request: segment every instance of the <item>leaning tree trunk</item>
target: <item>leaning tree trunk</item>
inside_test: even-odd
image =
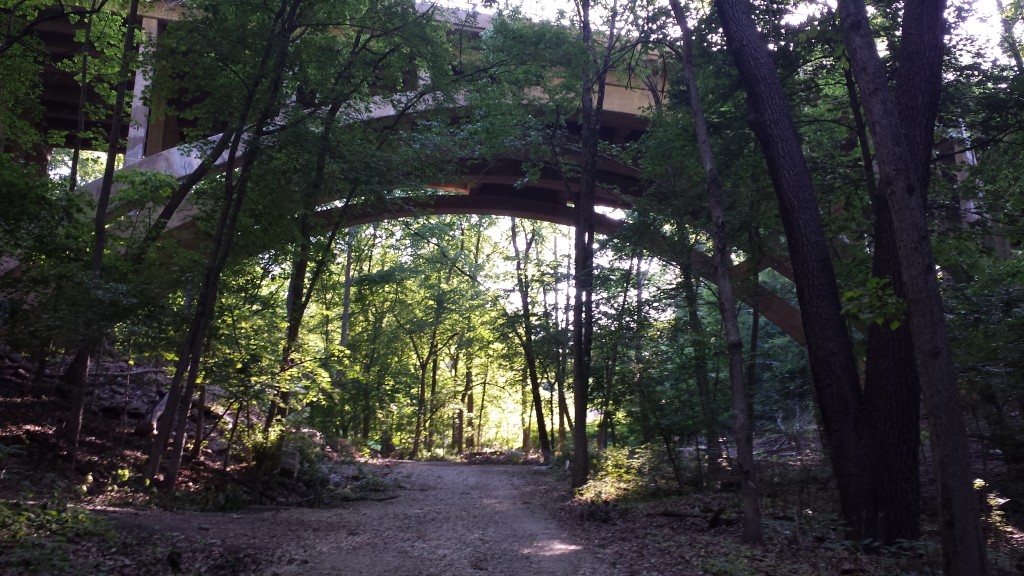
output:
[[[713,406],[709,378],[708,339],[698,312],[698,301],[696,283],[693,274],[692,260],[682,266],[682,285],[684,302],[687,309],[687,331],[693,355],[692,368],[698,394],[698,398],[704,425],[708,458],[707,468],[709,477],[721,468],[720,461],[722,457],[721,436],[716,412]]]
[[[164,489],[169,492],[174,488],[180,468],[185,432],[185,421],[188,416],[202,356],[202,346],[215,313],[221,275],[231,249],[237,228],[238,218],[244,201],[254,150],[250,151],[239,178],[235,180],[232,169],[241,143],[239,137],[232,146],[226,173],[220,218],[207,261],[202,290],[197,300],[196,309],[182,352],[178,360],[168,396],[168,409],[161,418],[146,476],[152,480],[156,475],[167,441],[173,437],[170,456],[167,463],[168,471],[164,479]]]
[[[243,134],[240,128],[230,132],[231,138],[224,175],[222,205],[211,249],[207,259],[202,290],[199,295],[187,335],[181,349],[168,395],[167,409],[161,418],[145,474],[150,481],[158,474],[165,447],[170,439],[178,418],[186,418],[192,400],[188,389],[194,387],[193,365],[197,368],[202,356],[202,345],[214,314],[221,275],[232,246],[254,161],[258,153],[258,141],[254,139],[247,143],[246,155],[236,179],[235,170],[238,165],[243,143]],[[282,86],[288,45],[300,0],[282,0],[272,36],[266,44],[250,90],[234,122],[238,126],[252,125],[252,133],[260,133],[276,113],[275,102]],[[177,438],[168,468],[173,472],[166,475],[164,486],[167,491],[173,490],[180,467],[181,452]],[[267,100],[253,117],[257,93],[265,84]]]
[[[705,175],[707,192],[712,222],[712,237],[721,315],[725,327],[735,433],[737,446],[737,459],[744,510],[744,542],[755,543],[761,540],[759,497],[753,456],[752,433],[744,374],[743,343],[740,334],[734,293],[730,273],[730,248],[727,242],[723,186],[716,165],[708,128],[695,79],[692,55],[692,33],[679,0],[670,0],[674,16],[683,34],[683,71],[698,144]]]
[[[321,198],[326,179],[327,160],[331,150],[330,142],[342,105],[339,101],[329,107],[325,115],[324,127],[319,135],[311,182],[304,188],[303,209],[299,225],[300,238],[293,261],[286,301],[286,335],[281,358],[281,374],[284,375],[295,366],[294,356],[305,313],[327,264],[334,256],[333,246],[350,201],[356,190],[356,186],[351,186],[342,204],[342,213],[338,215],[321,252],[315,262],[312,273],[308,273],[313,245],[313,220],[317,202]],[[269,405],[264,426],[264,435],[268,435],[277,418],[283,419],[288,417],[291,391],[289,386],[279,386],[275,398]],[[351,267],[351,246],[349,246],[346,263],[346,281],[342,325],[342,346],[347,345],[349,290]],[[340,74],[334,81],[335,88],[342,79]]]
[[[312,244],[310,237],[312,233],[311,214],[305,209],[300,218],[300,240],[293,258],[286,299],[286,331],[280,366],[280,374],[287,381],[289,372],[294,366],[294,354],[300,332],[305,309],[303,300]],[[279,385],[275,395],[268,407],[263,430],[264,435],[268,437],[277,418],[285,419],[288,415],[291,389],[288,385]]]
[[[864,408],[873,458],[878,464],[875,476],[875,507],[864,536],[884,545],[919,539],[921,506],[919,456],[920,430],[920,386],[913,354],[913,345],[909,328],[905,323],[893,329],[891,321],[868,326],[864,384]],[[866,124],[852,71],[847,69],[844,73],[857,136],[860,146],[867,190],[871,199],[874,219],[872,277],[888,280],[894,296],[905,300],[905,286],[900,272],[893,228],[886,197],[879,194]]]
[[[776,194],[794,275],[803,326],[807,337],[809,362],[834,474],[837,482],[843,519],[855,535],[864,532],[864,512],[872,510],[873,502],[870,455],[867,449],[860,410],[861,395],[858,371],[845,321],[842,316],[838,288],[816,195],[797,131],[768,45],[755,24],[749,0],[716,0],[729,50],[740,74],[748,99],[748,119],[763,151]]]

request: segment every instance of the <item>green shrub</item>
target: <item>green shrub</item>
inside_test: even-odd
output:
[[[580,489],[579,498],[591,502],[600,502],[631,498],[642,498],[651,492],[655,485],[653,474],[657,464],[657,451],[648,446],[643,446],[635,448],[610,447],[598,456],[595,463],[596,475],[587,485]]]
[[[114,533],[106,521],[80,508],[46,502],[40,505],[0,502],[0,556],[6,569],[11,573],[42,574],[58,574],[70,569],[70,551],[73,544],[81,539],[97,537],[114,538]]]

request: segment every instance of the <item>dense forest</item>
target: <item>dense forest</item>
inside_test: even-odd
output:
[[[1024,497],[1024,279],[1020,247],[1024,12],[1019,1],[997,2],[986,29],[974,3],[962,0],[717,1],[586,0],[539,17],[533,7],[489,4],[483,14],[401,0],[182,0],[177,2],[4,0],[0,10],[0,398],[0,466],[22,457],[26,437],[50,447],[71,477],[101,477],[166,503],[214,467],[230,478],[270,482],[311,437],[344,447],[355,458],[527,460],[566,472],[565,485],[598,503],[632,495],[724,490],[731,494],[745,543],[758,543],[779,519],[769,513],[785,483],[768,479],[778,462],[821,458],[838,534],[866,550],[930,539],[944,575],[1004,573],[1020,536]],[[94,441],[106,426],[138,448],[97,456]],[[184,169],[150,168],[146,158],[174,152]],[[132,148],[141,121],[150,127],[144,154]],[[452,196],[478,197],[499,197],[457,210]],[[20,408],[29,398],[52,401],[43,413]],[[639,102],[628,115],[612,103],[625,94]]]

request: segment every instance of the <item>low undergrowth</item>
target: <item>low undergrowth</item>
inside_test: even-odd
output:
[[[787,574],[797,576],[830,576],[842,573],[869,576],[921,576],[942,574],[942,556],[935,516],[923,517],[923,538],[882,549],[869,543],[847,541],[836,507],[834,481],[820,450],[758,453],[763,543],[754,546],[742,543],[740,499],[735,487],[729,480],[729,459],[723,459],[717,478],[707,476],[706,461],[677,458],[678,476],[662,448],[649,446],[638,448],[610,448],[597,454],[593,478],[564,509],[597,541],[607,542],[610,554],[625,566],[645,566],[645,574],[744,576],[752,574]],[[989,557],[993,575],[1024,574],[1024,537],[997,509],[1006,499],[990,495],[983,520],[989,539]]]
[[[106,521],[83,508],[59,502],[25,503],[13,502],[0,502],[0,561],[3,574],[61,574],[69,571],[74,567],[81,570],[81,563],[72,561],[72,553],[78,543],[86,542],[114,542],[117,538],[117,534]]]

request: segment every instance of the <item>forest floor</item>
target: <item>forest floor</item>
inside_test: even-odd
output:
[[[325,508],[257,508],[238,513],[104,511],[120,532],[137,534],[145,541],[161,540],[182,553],[178,561],[182,572],[280,575],[383,576],[440,576],[482,574],[504,576],[553,575],[575,576],[613,574],[597,543],[588,542],[557,517],[557,500],[565,485],[556,484],[548,473],[531,466],[487,465],[397,461],[378,464],[389,486],[374,497]]]
[[[843,540],[834,512],[834,484],[820,449],[809,438],[799,450],[784,440],[759,452],[765,543],[751,547],[740,542],[739,499],[725,481],[714,489],[679,489],[651,470],[629,477],[598,477],[582,495],[572,494],[565,471],[488,456],[465,463],[361,459],[325,441],[314,450],[320,462],[303,466],[298,475],[253,482],[244,469],[205,453],[187,467],[173,500],[161,499],[137,477],[149,440],[134,433],[138,419],[126,418],[134,399],[119,393],[114,411],[97,408],[88,414],[75,466],[58,437],[67,404],[49,387],[32,387],[26,377],[0,379],[0,576],[43,575],[314,575],[360,576],[499,575],[723,576],[774,575],[809,576],[924,576],[942,572],[934,516],[926,511],[924,540],[883,554],[865,553],[863,548]],[[987,510],[985,528],[991,546],[992,576],[1024,574],[1024,534],[1000,512],[998,500]]]
[[[733,511],[714,507],[735,499],[735,495],[694,495],[620,504],[587,504],[571,498],[558,471],[532,465],[383,461],[358,465],[376,484],[363,498],[326,507],[258,506],[232,512],[171,511],[144,507],[85,506],[92,529],[80,530],[64,541],[41,546],[27,564],[24,548],[6,558],[0,545],[0,575],[37,574],[335,576],[442,576],[485,575],[506,576],[587,576],[809,575],[920,576],[940,573],[937,548],[924,544],[891,555],[866,554],[837,539],[827,520],[799,525],[776,515],[765,522],[766,542],[757,546],[741,545]],[[1001,552],[994,575],[1020,574],[1024,568],[1018,549],[1016,560]],[[55,556],[40,559],[47,550]]]

